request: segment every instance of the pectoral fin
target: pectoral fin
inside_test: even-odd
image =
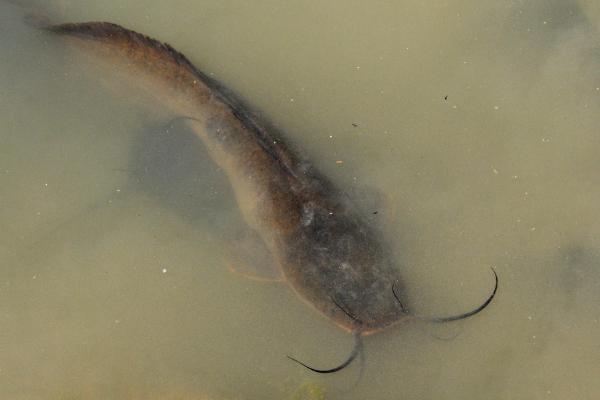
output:
[[[283,282],[284,278],[279,267],[264,243],[260,237],[255,232],[248,229],[227,243],[228,250],[227,261],[229,271],[237,275],[254,281],[265,282]]]

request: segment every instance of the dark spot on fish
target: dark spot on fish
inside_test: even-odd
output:
[[[353,128],[354,127],[358,127],[358,125],[356,123],[352,123]]]
[[[444,101],[445,99],[447,102],[448,96],[449,95],[445,95],[444,97]]]
[[[378,214],[378,211],[374,211],[373,213],[374,215]]]

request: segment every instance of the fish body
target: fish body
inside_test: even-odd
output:
[[[187,119],[195,134],[200,137],[214,162],[224,170],[230,182],[239,207],[248,225],[260,235],[290,287],[304,300],[344,329],[365,334],[375,332],[403,319],[407,314],[394,296],[392,287],[401,288],[399,271],[391,255],[348,197],[310,163],[287,145],[284,137],[269,124],[264,123],[226,88],[198,69],[183,55],[168,45],[115,24],[103,22],[48,25],[45,30],[58,35],[82,54],[96,62],[108,64],[134,84],[155,97],[172,112]]]

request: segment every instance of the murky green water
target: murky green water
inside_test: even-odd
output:
[[[364,373],[356,385],[360,363],[333,375],[315,375],[285,358],[292,354],[318,367],[335,366],[349,353],[353,339],[301,302],[285,285],[251,281],[229,271],[236,236],[244,227],[225,177],[189,133],[140,101],[134,92],[109,89],[84,72],[58,40],[25,26],[19,10],[0,1],[0,322],[0,399],[293,399],[309,392],[331,399],[566,399],[595,399],[600,393],[600,222],[600,131],[600,18],[594,2],[532,1],[355,2],[271,1],[52,1],[45,5],[61,21],[108,20],[168,42],[268,114],[291,139],[307,150],[316,165],[357,196],[357,202],[377,210],[376,221],[388,234],[403,264],[411,305],[423,315],[446,315],[472,308],[490,292],[492,265],[500,277],[500,291],[491,306],[477,317],[442,327],[413,321],[365,339]]]

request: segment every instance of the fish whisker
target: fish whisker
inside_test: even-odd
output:
[[[442,323],[456,321],[468,318],[483,311],[491,302],[495,296],[497,292],[499,280],[497,274],[493,268],[491,268],[495,278],[495,285],[493,291],[483,303],[474,309],[470,311],[456,315],[445,317],[428,317],[409,314],[408,312],[400,300],[395,288],[396,284],[394,283],[392,286],[392,291],[394,296],[400,305],[403,311],[412,317],[421,320],[429,322]]]
[[[351,364],[354,360],[358,354],[362,352],[362,346],[361,331],[353,331],[354,341],[354,345],[353,349],[351,353],[345,361],[336,367],[328,369],[320,369],[312,367],[301,361],[291,356],[286,356],[291,360],[316,373],[325,374],[337,372],[345,368]]]

